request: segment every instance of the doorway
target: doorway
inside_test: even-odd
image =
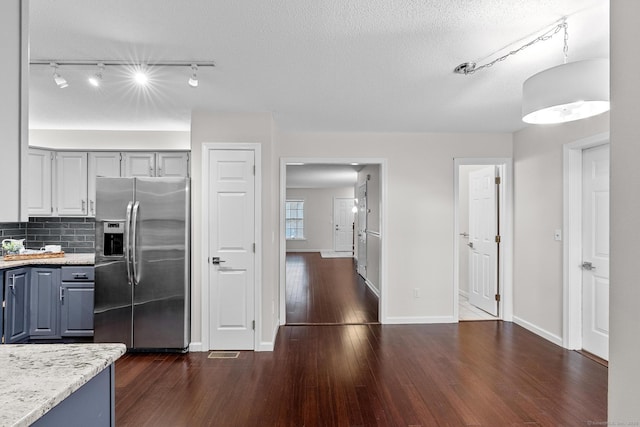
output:
[[[512,159],[496,158],[454,158],[454,296],[454,317],[459,320],[511,320],[512,316],[512,165]]]
[[[280,233],[280,324],[313,322],[314,323],[368,323],[380,321],[383,317],[384,285],[385,251],[383,245],[379,244],[373,254],[377,257],[374,261],[376,273],[371,280],[376,280],[377,293],[372,294],[371,282],[356,272],[356,260],[363,256],[358,250],[356,239],[352,232],[358,227],[355,209],[358,203],[354,200],[359,182],[366,173],[367,168],[375,168],[378,176],[376,193],[380,199],[376,211],[378,216],[376,232],[380,243],[385,222],[384,217],[385,196],[381,187],[386,171],[384,159],[338,159],[282,158],[280,188],[281,192]],[[321,215],[321,221],[329,225],[324,237],[335,238],[334,219],[337,199],[350,198],[350,207],[342,206],[341,211],[349,211],[351,234],[348,251],[336,251],[335,240],[329,242],[332,255],[315,246],[322,245],[305,239],[297,242],[287,238],[287,215],[286,210],[287,200],[294,195],[303,200],[305,195],[303,191],[287,191],[287,181],[291,182],[288,175],[295,175],[298,167],[307,167],[311,170],[316,170],[327,164],[336,168],[348,166],[358,171],[359,176],[350,186],[351,195],[347,197],[333,196],[328,205],[329,212]],[[350,290],[350,297],[335,304],[343,306],[354,294],[359,301],[355,305],[370,306],[372,297],[375,302],[374,316],[369,315],[362,317],[363,312],[372,313],[371,308],[360,308],[361,313],[357,315],[316,316],[302,317],[300,311],[308,310],[315,302],[312,297],[325,298],[340,298],[340,293],[345,290],[340,286],[332,292],[326,292],[327,288],[343,282]],[[299,295],[292,295],[296,292],[304,292],[305,306],[293,304],[289,313],[288,301],[300,301]],[[339,271],[343,272],[332,279],[327,276]],[[309,216],[317,215],[316,209],[309,211]],[[326,285],[311,289],[324,280]],[[307,202],[315,196],[308,191]],[[314,281],[304,283],[310,276]],[[304,233],[312,234],[311,228]],[[342,257],[345,253],[349,254],[348,258]],[[343,249],[348,245],[343,242]],[[321,242],[319,237],[315,242]],[[348,312],[349,308],[341,311]]]
[[[563,346],[569,349],[586,351],[608,361],[609,307],[609,133],[604,133],[567,144],[563,147],[564,161],[564,258],[564,275]]]

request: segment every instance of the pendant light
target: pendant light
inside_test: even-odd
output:
[[[523,84],[522,111],[522,120],[527,123],[534,124],[551,124],[568,122],[598,115],[610,109],[609,94],[609,61],[605,59],[592,59],[568,63],[568,25],[565,17],[558,21],[554,27],[520,47],[486,64],[478,65],[474,62],[465,62],[454,68],[454,73],[466,75],[471,75],[481,70],[487,69],[535,44],[549,39],[564,29],[563,64],[540,72],[527,79]]]
[[[523,83],[522,114],[522,120],[527,123],[534,124],[552,124],[569,122],[594,116],[610,110],[609,95],[609,61],[605,59],[597,59],[568,62],[568,27],[565,21],[564,26],[564,63],[533,75]]]

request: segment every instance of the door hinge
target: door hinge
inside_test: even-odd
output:
[[[501,241],[501,237],[500,235],[496,235],[495,237],[495,241],[496,243],[500,243]]]
[[[254,164],[253,169],[253,174],[255,177],[256,173],[256,167]]]
[[[253,243],[253,253],[257,252],[256,251],[256,245],[257,244]]]
[[[252,323],[252,330],[255,330],[255,320],[253,320]]]
[[[207,257],[207,263],[210,263],[210,257]]]
[[[495,177],[495,184],[497,185],[501,184],[501,177],[497,176],[499,177]]]
[[[495,301],[500,302],[501,300],[500,294],[496,294],[495,297]]]

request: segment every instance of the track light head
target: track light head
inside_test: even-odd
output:
[[[199,82],[197,77],[198,65],[196,64],[192,64],[191,66],[192,74],[189,80],[188,81],[189,86],[193,88],[199,87],[198,86]]]
[[[65,78],[60,75],[57,71],[58,65],[55,63],[50,63],[51,68],[52,66],[53,72],[53,77],[54,81],[59,88],[64,88],[68,87],[68,83]]]
[[[103,77],[103,73],[106,66],[102,63],[97,63],[98,71],[93,75],[88,78],[88,80],[91,85],[95,87],[99,87],[101,85]]]

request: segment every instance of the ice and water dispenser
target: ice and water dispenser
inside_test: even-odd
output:
[[[125,221],[109,221],[104,223],[104,241],[103,256],[124,256],[124,229]]]

